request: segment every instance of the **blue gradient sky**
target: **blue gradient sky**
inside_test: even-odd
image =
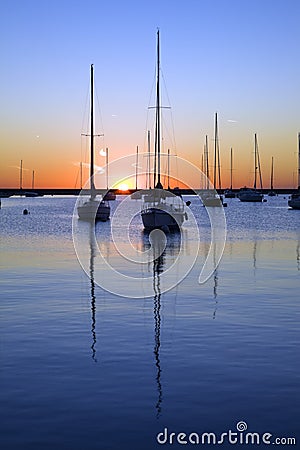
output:
[[[234,152],[234,187],[253,183],[253,134],[257,132],[265,186],[269,184],[271,156],[275,159],[275,186],[280,187],[295,187],[297,182],[297,134],[300,130],[300,62],[299,53],[300,31],[300,2],[296,0],[202,1],[198,0],[112,1],[18,1],[10,0],[1,3],[1,69],[0,73],[1,127],[0,187],[19,187],[18,167],[22,158],[24,167],[24,185],[30,186],[31,171],[35,170],[37,187],[74,187],[78,171],[75,163],[83,158],[82,133],[89,85],[89,67],[93,62],[102,120],[97,123],[97,132],[104,132],[105,138],[96,145],[109,147],[111,160],[135,152],[136,144],[144,151],[148,111],[155,71],[156,29],[161,28],[161,63],[170,101],[177,145],[170,150],[200,166],[205,134],[209,135],[211,153],[213,148],[214,113],[218,111],[223,188],[229,184],[230,146]],[[101,165],[105,162],[99,157],[96,164]]]

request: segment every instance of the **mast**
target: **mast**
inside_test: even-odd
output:
[[[106,187],[107,191],[109,189],[108,186],[108,161],[109,163],[108,154],[108,148],[106,148]]]
[[[233,162],[233,152],[231,147],[230,157],[231,165],[230,163],[231,168],[230,181],[230,190],[232,190],[232,178]]]
[[[300,131],[298,134],[298,190],[300,190]]]
[[[168,160],[167,169],[168,185],[168,190],[170,190],[170,149],[168,149]]]
[[[214,145],[214,174],[213,181],[214,187],[216,190],[216,173],[217,155],[217,113],[215,113],[215,128]]]
[[[147,164],[147,173],[146,184],[146,188],[151,188],[151,184],[150,167],[150,143],[151,145],[150,138],[150,130],[148,130],[148,137],[147,135],[148,143],[148,147]],[[147,180],[148,178],[148,182]]]
[[[82,191],[82,160],[80,163],[80,188]]]
[[[254,139],[254,157],[254,166],[255,170],[254,175],[254,188],[256,191],[257,183],[257,137],[255,132]]]
[[[200,175],[201,181],[200,188],[203,189],[203,181],[204,165],[204,154],[202,154],[201,157],[201,173],[202,171],[201,177]],[[204,150],[205,152],[205,147]]]
[[[209,164],[208,147],[208,137],[206,134],[205,141],[205,163],[206,169],[207,185],[207,189],[209,189]]]
[[[261,170],[260,159],[258,147],[258,144],[257,147],[257,156],[258,166],[260,181],[260,189],[263,189],[262,176]]]
[[[32,191],[34,188],[34,177],[35,173],[33,169],[32,174]]]
[[[22,190],[23,174],[23,162],[21,158],[20,165],[20,190]]]
[[[254,189],[256,189],[257,185],[257,169],[259,172],[260,182],[260,186],[261,190],[263,187],[262,180],[262,176],[261,171],[259,154],[258,147],[257,137],[256,132],[254,136],[255,140],[255,166],[254,185]]]
[[[90,133],[91,142],[90,147],[91,145],[90,152],[91,152],[90,159],[90,180],[91,198],[95,198],[95,192],[94,177],[93,179],[94,173],[94,71],[93,64],[91,64],[91,90],[90,94],[91,98],[90,101],[91,107],[90,112],[91,116]]]
[[[271,166],[271,173],[270,186],[270,190],[273,191],[273,159],[274,159],[272,155]]]
[[[136,180],[135,179],[136,183],[135,189],[137,190],[139,188],[137,187],[138,185],[138,147],[137,145],[136,152],[136,172],[135,176]]]
[[[219,189],[221,189],[221,184],[220,165],[220,154],[219,150],[218,131],[218,122],[217,111],[215,114],[215,130],[214,149],[214,188],[217,189],[217,175],[218,177],[218,181]],[[217,169],[218,167],[218,171],[217,173]]]
[[[161,134],[160,113],[161,115],[160,106],[160,47],[159,32],[159,28],[157,31],[157,72],[156,95],[156,132],[157,154],[157,183],[155,187],[158,189],[163,189],[160,179],[161,173],[161,169],[160,154],[161,150],[160,146],[161,144],[160,140],[161,138]]]

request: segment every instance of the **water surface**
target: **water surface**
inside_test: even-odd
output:
[[[155,436],[166,428],[176,433],[207,432],[222,433],[230,429],[235,430],[238,421],[246,421],[249,431],[261,433],[270,432],[274,437],[291,436],[299,439],[299,389],[300,385],[299,348],[300,214],[287,209],[287,200],[280,196],[261,204],[245,204],[230,198],[225,212],[228,230],[224,255],[216,271],[204,285],[198,285],[198,276],[209,247],[209,220],[204,208],[193,201],[191,207],[199,223],[201,237],[199,258],[187,277],[173,289],[161,294],[164,272],[176,258],[182,241],[177,235],[170,235],[165,253],[154,263],[135,266],[136,276],[151,276],[153,281],[153,295],[146,298],[132,298],[116,296],[100,288],[93,280],[98,256],[93,254],[93,247],[88,247],[90,278],[82,269],[76,257],[72,239],[72,216],[76,198],[3,198],[0,215],[1,261],[1,431],[2,449],[76,449],[80,450],[155,449],[164,446],[157,443]],[[110,223],[96,225],[96,239],[111,262],[130,276],[134,276],[130,265],[120,263],[110,236]],[[137,217],[130,231],[131,241],[142,250],[149,248],[149,237],[142,232],[141,224]],[[184,247],[186,256],[196,243],[189,234],[187,223]],[[23,217],[22,212],[26,206],[31,214]],[[171,448],[182,448],[179,444],[165,444]]]

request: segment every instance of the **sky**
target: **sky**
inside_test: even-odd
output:
[[[0,127],[0,188],[19,187],[19,166],[23,160],[23,188],[31,187],[32,170],[35,172],[35,187],[71,188],[79,187],[79,163],[84,162],[83,179],[88,178],[88,138],[80,136],[88,131],[88,104],[90,64],[94,64],[96,93],[95,98],[96,121],[95,132],[105,136],[96,139],[96,165],[102,167],[106,158],[99,153],[108,146],[110,161],[135,153],[137,145],[141,152],[147,151],[147,129],[152,133],[153,113],[148,107],[154,105],[153,87],[155,78],[156,48],[156,31],[160,28],[163,97],[161,104],[172,107],[163,111],[168,130],[164,132],[164,148],[201,168],[204,140],[208,134],[211,167],[214,141],[214,115],[218,112],[222,181],[222,187],[228,187],[230,178],[230,148],[233,149],[233,183],[235,188],[253,184],[254,133],[257,133],[264,186],[268,188],[270,181],[271,157],[274,156],[274,183],[277,188],[297,187],[298,133],[300,129],[300,62],[299,53],[300,31],[300,2],[296,0],[217,0],[213,2],[198,0],[111,1],[43,0],[3,0],[1,4],[0,31],[0,50],[1,60],[0,83],[1,114]],[[197,188],[198,180],[191,179],[191,186]]]

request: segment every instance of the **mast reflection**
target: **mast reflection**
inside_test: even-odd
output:
[[[94,260],[95,258],[97,245],[95,237],[95,232],[94,228],[92,224],[90,224],[89,233],[90,253],[89,268],[90,286],[91,308],[91,328],[92,342],[91,347],[92,355],[91,355],[94,362],[97,362],[96,353],[96,340],[97,342],[96,333],[96,298],[95,293],[94,270]]]
[[[166,258],[169,257],[173,259],[180,247],[180,233],[173,232],[168,234],[167,242],[164,234],[156,230],[149,235],[146,231],[144,234],[143,245],[145,250],[151,246],[152,253],[151,256],[151,260],[153,279],[154,302],[153,305],[154,327],[154,347],[153,351],[155,360],[156,373],[155,379],[157,388],[157,400],[155,405],[156,413],[156,417],[159,418],[162,411],[163,390],[162,379],[162,372],[160,350],[161,352],[161,295],[162,297],[160,276],[163,272],[166,265]]]
[[[298,238],[296,250],[296,256],[297,266],[297,270],[300,271],[300,236],[299,234]]]
[[[214,280],[213,293],[215,302],[215,306],[213,314],[213,319],[217,318],[216,317],[218,306],[218,301],[217,296],[218,296],[217,292],[218,284],[218,274],[217,269],[216,267],[214,274]]]
[[[213,313],[213,319],[217,318],[216,317],[218,306],[218,268],[216,262],[217,262],[216,251],[216,246],[214,242],[213,247],[213,260],[215,269],[214,272],[213,278],[214,282],[213,283],[213,296],[215,301],[215,305]]]
[[[155,293],[154,300],[154,343],[155,341],[154,347],[155,363],[157,370],[156,375],[156,379],[158,395],[157,403],[156,404],[157,417],[158,419],[161,413],[162,393],[161,374],[160,351],[161,341],[160,337],[161,333],[161,300],[160,279],[160,275],[163,271],[164,258],[162,254],[161,256],[154,260],[153,265],[153,288]]]

